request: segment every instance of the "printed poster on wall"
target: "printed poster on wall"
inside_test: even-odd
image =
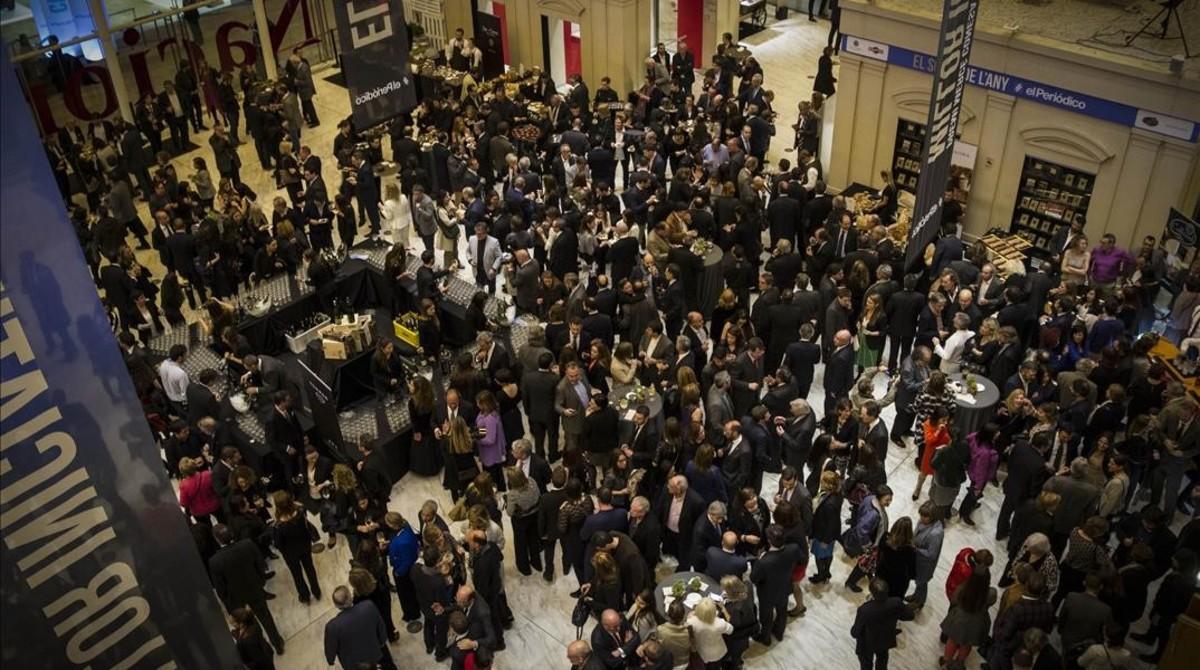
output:
[[[964,89],[967,82],[968,65],[978,7],[978,0],[945,0],[928,119],[915,205],[906,251],[905,268],[911,270],[916,268],[922,260],[926,246],[936,238],[940,224],[943,193],[950,175]]]

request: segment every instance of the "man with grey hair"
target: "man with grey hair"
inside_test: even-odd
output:
[[[824,371],[825,413],[829,414],[833,411],[838,399],[848,395],[854,383],[854,353],[850,346],[851,336],[850,331],[844,329],[836,332],[833,341],[833,346]]]
[[[1085,519],[1094,513],[1102,490],[1089,480],[1090,465],[1087,458],[1080,456],[1072,460],[1068,471],[1051,478],[1043,485],[1043,490],[1059,494],[1061,500],[1053,516],[1051,541],[1056,555],[1060,555],[1072,530],[1081,525]]]
[[[1097,367],[1097,363],[1093,358],[1083,357],[1077,361],[1073,370],[1065,370],[1059,373],[1056,379],[1059,397],[1059,407],[1065,409],[1074,404],[1078,399],[1074,392],[1075,380],[1082,380],[1087,383],[1089,390],[1087,398],[1089,406],[1096,406],[1098,386],[1088,378],[1092,372]]]
[[[650,500],[643,496],[636,496],[631,500],[629,509],[628,520],[629,524],[628,535],[632,539],[647,567],[647,574],[653,576],[661,555],[661,528],[657,519],[651,512]]]
[[[708,506],[706,514],[696,520],[693,530],[691,555],[692,559],[692,569],[703,573],[707,567],[707,552],[710,547],[719,547],[721,543],[721,538],[728,528],[727,517],[727,509],[725,503],[718,501],[712,501]]]
[[[494,337],[489,331],[480,331],[476,337],[476,352],[475,356],[477,367],[490,378],[494,378],[497,371],[503,369],[512,370],[512,362],[508,351]]]
[[[663,540],[662,548],[665,553],[675,556],[678,561],[677,571],[688,571],[690,563],[693,531],[698,520],[704,518],[704,503],[699,494],[689,488],[687,478],[682,475],[675,475],[668,480],[665,493],[657,502],[657,515],[661,523]]]
[[[811,448],[817,425],[815,416],[808,401],[802,398],[796,398],[789,403],[790,417],[774,417],[775,432],[780,442],[784,465],[795,469],[803,481],[803,473]]]
[[[736,419],[733,402],[730,393],[732,385],[732,377],[728,371],[723,370],[715,374],[713,383],[708,392],[706,400],[706,409],[707,421],[706,432],[712,443],[718,448],[724,445],[723,429],[726,422]]]
[[[521,438],[514,441],[511,448],[514,461],[514,467],[522,471],[525,476],[537,484],[541,493],[548,492],[552,473],[549,463],[543,458],[534,453],[531,441],[525,438]]]
[[[960,371],[963,354],[969,341],[975,336],[975,332],[971,330],[971,318],[966,312],[959,312],[954,315],[952,320],[954,331],[943,343],[939,337],[933,337],[934,352],[940,357],[939,370],[946,374],[954,374]]]
[[[324,646],[327,663],[332,667],[336,660],[343,668],[378,667],[395,669],[395,665],[387,648],[387,634],[384,622],[375,604],[368,598],[355,603],[350,588],[340,584],[332,593],[333,602],[339,613],[324,626]]]

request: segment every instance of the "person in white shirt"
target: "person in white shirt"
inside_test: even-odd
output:
[[[378,205],[381,219],[381,228],[386,231],[391,231],[393,243],[407,247],[413,223],[412,213],[409,200],[400,190],[398,185],[393,183],[388,185],[385,190],[385,200]]]
[[[960,312],[953,316],[954,331],[943,344],[938,337],[933,337],[934,350],[941,360],[939,369],[946,374],[953,374],[958,372],[961,366],[961,359],[967,342],[975,336],[975,332],[970,330],[970,318],[966,313]]]
[[[718,606],[712,599],[704,597],[697,605],[687,620],[687,624],[693,635],[693,648],[705,664],[714,664],[726,655],[727,649],[724,636],[733,632],[733,625],[727,620],[728,614],[724,612],[724,606],[719,606],[726,618],[717,618]]]
[[[164,392],[171,404],[173,409],[181,414],[186,407],[186,392],[190,382],[188,373],[180,366],[187,354],[187,349],[186,345],[177,344],[170,349],[168,358],[159,365],[159,374]]]

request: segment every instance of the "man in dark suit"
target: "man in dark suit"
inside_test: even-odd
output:
[[[680,564],[676,571],[688,571],[690,564],[690,553],[692,545],[692,534],[696,520],[705,514],[705,505],[700,495],[690,489],[686,478],[682,475],[675,475],[669,480],[664,490],[657,500],[656,513],[662,532],[662,552],[675,556]]]
[[[800,231],[801,248],[807,245],[808,239],[814,231],[823,226],[833,210],[834,203],[832,198],[826,195],[826,185],[824,181],[818,180],[815,185],[811,199],[804,204],[803,213],[804,224]]]
[[[888,584],[883,579],[873,579],[870,584],[871,600],[865,603],[858,608],[851,630],[851,635],[856,641],[856,652],[863,668],[887,668],[888,658],[890,650],[895,647],[899,620],[909,621],[914,618],[915,610],[908,608],[899,597],[890,597]]]
[[[278,655],[284,654],[284,641],[277,628],[266,601],[268,597],[265,588],[268,571],[264,558],[253,541],[246,539],[235,541],[231,530],[222,523],[213,528],[214,536],[221,548],[209,559],[208,566],[211,580],[214,589],[228,612],[244,606],[250,608],[259,622]]]
[[[354,193],[359,203],[360,215],[360,221],[364,218],[370,221],[371,235],[376,236],[380,233],[379,193],[378,186],[371,163],[367,161],[365,152],[361,150],[354,150],[352,157],[353,173],[350,181],[354,186]]]
[[[793,295],[790,282],[785,285],[781,292],[781,302],[767,309],[767,320],[770,329],[766,333],[767,348],[764,362],[765,370],[773,372],[778,369],[781,362],[790,343],[794,342],[800,327],[806,320],[803,308],[795,304],[792,299]]]
[[[847,287],[839,287],[836,291],[834,300],[829,305],[824,313],[822,345],[827,361],[835,346],[836,334],[842,331],[852,332],[852,327],[854,320],[854,315],[852,311],[852,293]]]
[[[418,302],[425,299],[436,301],[440,299],[441,293],[437,283],[451,272],[447,269],[439,270],[434,270],[435,255],[434,251],[426,249],[421,254],[421,265],[416,272],[416,295]],[[398,283],[394,287],[394,291],[400,287]]]
[[[370,599],[354,600],[351,590],[345,586],[338,586],[333,593],[333,602],[339,614],[326,623],[324,630],[324,656],[331,667],[337,662],[344,668],[373,667],[395,667],[387,647],[387,633],[383,619],[376,606]]]
[[[766,353],[765,348],[761,339],[754,337],[747,342],[746,350],[738,356],[735,363],[729,370],[732,380],[732,397],[734,405],[735,416],[739,417],[748,414],[751,408],[757,404],[761,393],[763,380],[766,375],[765,357]]]
[[[612,319],[609,315],[601,313],[595,298],[587,297],[584,302],[586,313],[582,321],[582,328],[594,338],[600,340],[611,351],[614,345],[615,338],[614,325]]]
[[[557,523],[559,509],[567,498],[564,488],[568,478],[567,470],[562,465],[553,467],[549,488],[545,490],[539,501],[538,522],[538,530],[543,549],[543,579],[547,582],[553,582],[554,576],[555,543],[561,544]],[[569,562],[564,549],[564,571],[568,568]]]
[[[543,494],[548,491],[551,481],[552,473],[549,463],[542,457],[533,452],[533,448],[529,440],[520,438],[513,441],[511,448],[515,468],[520,469],[528,478],[536,483]]]
[[[497,633],[493,625],[493,619],[490,604],[477,595],[473,586],[459,586],[455,596],[455,602],[457,610],[463,613],[466,619],[466,632],[456,640],[451,640],[450,648],[454,649],[458,643],[466,642],[467,650],[477,650],[481,648],[492,650],[497,649]]]
[[[640,405],[635,410],[633,417],[633,434],[627,443],[621,445],[621,450],[630,459],[630,463],[633,468],[651,468],[654,455],[657,448],[659,439],[654,427],[649,424],[650,410],[648,406]]]
[[[780,240],[785,240],[789,242],[789,246],[794,243],[798,233],[802,232],[804,207],[789,189],[790,183],[786,180],[782,180],[778,183],[779,195],[767,205],[766,216],[772,247],[778,249]],[[790,281],[786,282],[779,280],[782,285],[790,285]]]
[[[606,609],[601,613],[600,621],[593,630],[590,637],[593,657],[600,660],[605,668],[612,670],[629,667],[630,661],[637,658],[637,649],[641,642],[639,635],[622,615],[613,609]]]
[[[288,487],[295,473],[299,472],[299,460],[304,450],[304,431],[293,409],[292,395],[289,391],[281,390],[276,392],[273,398],[274,406],[265,427],[265,441],[271,452],[273,463],[266,469],[273,470],[270,474],[278,476],[282,475],[283,479],[273,482],[280,488]]]
[[[646,574],[652,577],[655,573],[655,569],[661,558],[662,544],[662,532],[658,518],[652,513],[650,501],[642,496],[637,496],[630,502],[628,535],[633,542],[646,566]]]
[[[826,415],[833,411],[838,399],[847,397],[854,383],[854,352],[850,346],[851,336],[849,330],[840,330],[834,335],[832,352],[828,359],[824,374],[824,380],[825,400],[824,407]]]
[[[964,255],[964,247],[961,239],[956,236],[953,229],[948,230],[943,229],[941,238],[934,244],[934,258],[929,270],[931,276],[936,276],[953,261],[962,259]]]
[[[799,339],[787,345],[782,363],[792,374],[799,398],[807,398],[813,381],[815,366],[821,359],[821,350],[819,345],[812,341],[815,336],[815,329],[812,323],[805,323],[799,327]]]
[[[852,215],[848,212],[842,212],[835,226],[827,231],[833,247],[832,251],[833,257],[839,259],[843,258],[848,254],[857,250],[859,246],[858,231],[853,225]]]
[[[710,547],[720,547],[724,532],[728,529],[726,504],[719,501],[712,501],[707,507],[707,512],[694,520],[691,536],[691,562],[693,570],[703,572],[707,567],[707,552]]]
[[[564,376],[556,387],[553,407],[557,413],[563,429],[567,462],[573,465],[575,460],[582,457],[581,449],[586,428],[585,414],[592,389],[581,368],[576,362],[567,363]]]
[[[611,271],[612,281],[618,285],[626,278],[630,276],[639,259],[640,250],[637,238],[629,234],[628,225],[622,221],[615,224],[616,238],[610,245],[607,254],[607,258],[611,264]]]
[[[511,355],[503,345],[495,339],[490,331],[481,331],[476,336],[476,352],[475,357],[476,363],[480,370],[484,371],[489,379],[493,379],[497,371],[503,369],[513,370],[513,361]]]
[[[886,462],[888,447],[888,428],[880,415],[881,409],[879,403],[874,400],[868,400],[859,407],[859,419],[862,425],[859,432],[860,438],[866,446],[870,447],[873,453],[878,459],[881,464]]]
[[[791,289],[795,283],[796,277],[801,272],[803,265],[803,256],[795,252],[792,241],[787,238],[781,238],[774,246],[771,257],[765,264],[765,269],[772,273],[776,284],[784,291]]]
[[[1017,330],[1009,325],[998,329],[1000,348],[993,357],[988,367],[987,378],[999,387],[1003,386],[1019,368],[1023,354]]]
[[[503,578],[503,555],[499,547],[488,541],[485,531],[475,530],[468,533],[466,539],[471,558],[470,562],[471,580],[477,598],[488,604],[492,621],[492,629],[495,635],[495,649],[502,650],[506,647],[503,632],[506,624],[511,623],[512,615],[508,607]]]
[[[805,557],[800,546],[796,544],[784,544],[784,530],[779,525],[773,524],[766,529],[767,550],[757,561],[751,571],[750,580],[754,585],[759,603],[759,620],[761,628],[756,640],[766,646],[770,646],[772,636],[782,642],[789,615],[787,605],[792,589],[792,572],[799,561]],[[800,607],[796,613],[802,615],[804,608]]]
[[[519,311],[523,313],[535,313],[539,310],[537,302],[540,286],[540,279],[541,271],[537,261],[530,256],[530,252],[525,249],[518,249],[513,252],[514,260],[508,267],[505,272],[514,295],[514,301]]]
[[[1050,430],[1033,435],[1032,440],[1019,439],[1015,441],[1008,457],[1008,474],[1003,484],[1004,495],[996,527],[996,540],[1003,540],[1008,534],[1013,513],[1022,502],[1036,495],[1050,474],[1046,461],[1046,455],[1052,438]]]
[[[665,333],[673,339],[682,330],[687,303],[687,297],[684,286],[679,277],[681,270],[679,266],[670,263],[665,270],[666,287],[663,293],[660,306],[665,323]]]
[[[560,379],[550,369],[554,362],[554,355],[544,351],[538,358],[538,369],[526,372],[523,376],[521,383],[522,400],[534,440],[535,448],[538,456],[552,462],[557,461],[559,456],[558,447],[558,416],[554,410],[555,391]],[[549,452],[545,451],[548,437]]]
[[[194,427],[201,418],[210,417],[217,419],[221,418],[220,404],[215,393],[212,389],[216,382],[219,375],[216,370],[210,368],[200,371],[196,380],[189,384],[186,390],[187,410],[187,421],[189,425]]]
[[[789,467],[795,469],[802,479],[816,429],[816,418],[807,400],[798,398],[790,403],[790,417],[775,417],[775,430],[782,447],[782,455],[785,471]]]
[[[720,545],[709,547],[706,553],[706,567],[704,573],[719,583],[725,575],[733,575],[740,578],[744,575],[748,566],[748,559],[737,551],[739,542],[738,534],[732,531],[726,531],[722,536]]]
[[[448,438],[451,422],[456,418],[461,417],[469,427],[474,426],[477,412],[473,404],[467,400],[462,399],[458,391],[452,387],[445,391],[444,399],[434,406],[435,438],[440,439]]]

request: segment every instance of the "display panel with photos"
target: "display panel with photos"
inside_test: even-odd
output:
[[[1054,253],[1051,241],[1060,228],[1074,221],[1084,222],[1095,178],[1093,174],[1070,168],[1033,156],[1026,156],[1023,166],[1014,207],[1010,231],[1028,241],[1033,246],[1028,250],[1031,255],[1045,259]]]

